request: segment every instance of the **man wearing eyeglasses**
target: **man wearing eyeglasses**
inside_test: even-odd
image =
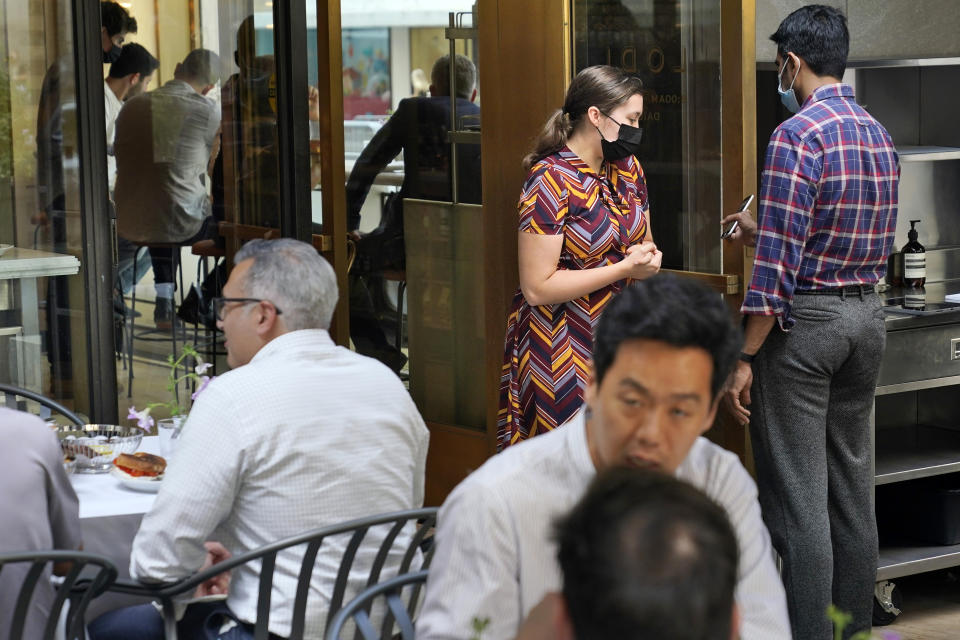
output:
[[[407,391],[389,367],[334,344],[327,332],[338,295],[334,270],[311,245],[291,239],[251,241],[236,254],[235,267],[214,306],[232,370],[214,379],[197,397],[153,508],[146,514],[133,545],[130,574],[142,581],[177,581],[226,558],[314,529],[375,514],[415,508],[423,504],[428,432]],[[243,565],[231,572],[227,603],[190,605],[179,625],[181,637],[193,637],[199,628],[216,629],[215,638],[251,638],[256,615],[259,566]],[[349,537],[325,540],[313,576],[306,621],[306,638],[322,638],[337,570]],[[288,638],[303,547],[278,555],[269,626],[271,634]],[[160,615],[149,605],[106,614],[90,625],[91,638],[164,638]],[[365,578],[387,532],[371,529],[356,553],[355,575]],[[197,596],[227,592],[226,575],[205,584]],[[390,553],[382,577],[395,575],[403,553]],[[413,527],[402,531],[393,549],[405,548]],[[346,602],[365,585],[349,582]]]

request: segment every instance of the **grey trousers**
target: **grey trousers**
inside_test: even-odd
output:
[[[794,640],[830,640],[834,636],[825,612],[831,602],[854,617],[844,636],[870,628],[878,549],[875,513],[872,502],[873,481],[871,459],[870,422],[875,388],[886,340],[881,304],[876,294],[837,296],[796,294],[792,313],[797,322],[788,333],[774,327],[754,361],[750,426],[763,518],[783,562],[783,575]]]

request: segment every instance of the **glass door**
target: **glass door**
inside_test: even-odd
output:
[[[0,380],[52,397],[80,414],[91,415],[96,382],[90,373],[100,364],[98,320],[85,313],[99,292],[89,287],[99,270],[89,226],[94,216],[102,216],[103,227],[110,225],[105,206],[94,211],[89,205],[98,199],[90,188],[91,167],[85,164],[84,118],[90,118],[85,88],[77,84],[90,68],[91,57],[95,69],[103,54],[125,38],[127,27],[119,13],[112,16],[109,38],[93,40],[82,25],[98,16],[75,15],[75,4],[64,0],[27,0],[0,4],[0,261]]]
[[[306,88],[305,62],[289,54],[295,48],[300,56],[307,40],[304,21],[290,19],[298,12],[304,15],[306,2],[275,3],[268,0],[138,0],[128,3],[141,28],[130,39],[160,61],[150,84],[141,91],[123,93],[110,147],[114,150],[117,174],[111,185],[118,217],[118,243],[135,248],[136,258],[120,255],[121,267],[136,273],[122,282],[123,333],[119,348],[117,410],[123,419],[131,406],[141,409],[154,403],[156,419],[189,404],[190,389],[180,386],[170,391],[171,359],[178,360],[192,346],[203,360],[214,363],[213,374],[226,368],[225,355],[210,304],[226,280],[234,253],[248,239],[292,236],[310,240],[311,229],[298,227],[298,212],[309,214],[309,170],[307,126],[309,106],[317,97]],[[131,184],[150,196],[141,202]],[[172,267],[164,265],[164,254],[174,256]],[[153,207],[157,199],[170,206]]]

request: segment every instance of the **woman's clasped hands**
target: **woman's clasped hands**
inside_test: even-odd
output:
[[[626,277],[639,280],[649,278],[660,271],[662,259],[662,253],[653,242],[645,241],[628,247],[624,258],[621,263],[626,271]]]

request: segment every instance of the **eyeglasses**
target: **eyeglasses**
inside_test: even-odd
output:
[[[265,302],[270,304],[274,307],[276,315],[281,315],[282,311],[278,308],[273,303],[268,300],[252,298],[239,298],[217,297],[212,299],[213,308],[216,318],[222,321],[224,318],[224,306],[229,303],[234,303],[242,305]]]

